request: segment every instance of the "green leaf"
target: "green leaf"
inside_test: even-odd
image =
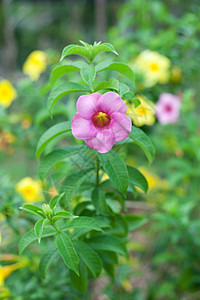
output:
[[[119,81],[116,79],[110,78],[112,79],[107,80],[109,81],[104,81],[100,83],[96,86],[95,86],[94,90],[95,92],[101,90],[115,90],[117,93],[119,89]]]
[[[120,237],[120,236],[123,237],[128,235],[128,225],[126,220],[124,216],[120,214],[114,214],[116,215],[111,218],[112,222],[112,227],[106,231],[109,234],[114,235]]]
[[[115,277],[115,265],[111,264],[106,263],[108,262],[103,261],[103,266],[105,270],[109,275],[113,280]]]
[[[68,268],[72,270],[78,275],[79,275],[78,265],[79,263],[79,258],[75,250],[70,238],[67,233],[62,232],[56,236],[56,244],[59,251],[59,252]]]
[[[77,66],[71,65],[62,65],[60,66],[61,65],[57,66],[52,70],[50,77],[50,80],[53,85],[57,80],[59,78],[68,72],[73,71],[78,71],[81,69]]]
[[[77,275],[77,274],[70,270],[70,278],[72,286],[77,290],[82,293],[86,293],[88,284],[88,273],[87,268],[83,260],[80,260],[79,268],[79,272],[80,276]]]
[[[110,211],[106,203],[105,193],[106,192],[99,187],[97,187],[92,191],[92,195],[91,199],[94,206],[97,211],[100,215],[109,215]]]
[[[46,120],[50,119],[50,117],[49,113],[46,108],[46,107],[43,109],[39,110],[39,111],[36,115],[34,119],[34,123],[35,122],[37,126],[42,125],[40,124]],[[62,115],[66,117],[67,119],[68,117],[68,113],[65,106],[61,104],[60,104],[54,109],[53,114],[53,116],[60,115]]]
[[[123,93],[122,99],[125,100],[129,100],[135,98],[135,94],[132,92],[130,91],[128,92],[124,94]]]
[[[90,205],[91,207],[91,201],[83,201],[79,203],[78,203],[74,209],[74,214],[77,215],[81,215],[85,209],[86,211]]]
[[[91,271],[92,275],[96,278],[99,276],[102,270],[102,263],[100,258],[96,252],[90,248],[87,244],[82,241],[75,241],[75,246],[79,255],[87,266],[90,271]]]
[[[141,101],[139,99],[135,98],[130,98],[129,101],[133,102],[136,108],[137,107],[141,104]]]
[[[130,90],[129,89],[128,85],[125,84],[121,82],[119,84],[119,94],[121,98],[125,93],[126,93]]]
[[[82,183],[86,184],[86,182],[89,178],[90,181],[89,173],[94,171],[93,170],[92,168],[82,168],[84,169],[80,169],[68,175],[65,179],[62,186],[61,191],[61,192],[65,192],[66,198],[67,203],[76,195]],[[60,203],[63,205],[65,205],[64,201]]]
[[[40,272],[42,277],[45,278],[46,274],[47,271],[54,258],[55,258],[58,253],[57,248],[55,247],[48,249],[48,251],[43,254],[41,260],[40,259],[39,270]]]
[[[63,49],[60,61],[61,61],[67,56],[72,54],[75,55],[79,55],[85,57],[89,62],[90,60],[90,54],[88,49],[87,49],[83,46],[76,45],[72,44],[67,46]]]
[[[96,64],[95,68],[96,70],[96,72],[98,72],[107,67],[114,62],[110,59],[109,60],[103,61],[99,62],[101,63]]]
[[[49,111],[51,112],[54,106],[59,99],[66,95],[70,93],[79,92],[90,92],[91,90],[87,87],[83,85],[73,82],[63,82],[57,81],[53,87],[50,94],[48,98],[47,106]]]
[[[99,67],[97,72],[99,72],[107,70],[111,70],[116,71],[124,75],[132,81],[130,82],[134,82],[134,76],[135,78],[133,70],[127,65],[123,63],[116,62],[112,63],[114,62],[110,63],[111,64],[107,66],[102,68],[101,70]]]
[[[22,207],[19,208],[21,209],[31,213],[35,214],[43,218],[46,218],[44,211],[39,207],[31,204],[26,204]]]
[[[128,225],[129,231],[134,230],[138,228],[147,223],[147,219],[145,217],[138,215],[128,214],[130,215],[126,215],[125,217],[127,221]]]
[[[50,141],[54,139],[56,137],[64,133],[66,133],[71,131],[71,124],[68,120],[68,122],[63,122],[55,125],[50,128],[45,132],[44,133],[40,138],[37,145],[36,154],[37,159],[39,159],[40,156],[44,149]]]
[[[57,220],[69,218],[75,218],[77,217],[73,215],[69,212],[63,211],[59,211],[61,212],[57,212],[56,215],[55,213],[52,219],[53,222],[56,222]]]
[[[43,157],[42,161],[40,163],[39,167],[39,171],[38,171],[40,179],[43,181],[45,178],[50,169],[57,163],[62,161],[69,157],[86,150],[87,148],[86,146],[82,145],[73,145],[67,147],[55,150]]]
[[[61,193],[61,194],[54,196],[50,201],[49,205],[51,209],[52,209],[57,206],[57,205],[60,200],[64,195],[64,193]]]
[[[93,84],[96,76],[96,72],[94,67],[93,65],[89,66],[91,65],[87,65],[83,67],[82,66],[80,73],[83,80],[89,87],[92,91],[93,89]]]
[[[117,253],[110,251],[101,251],[100,254],[100,256],[103,262],[105,262],[109,264],[118,264],[118,257]]]
[[[95,219],[101,228],[109,228],[111,227],[110,220],[106,217],[101,216],[97,216],[97,217],[93,217],[93,219],[96,218]]]
[[[88,228],[90,230],[102,231],[102,230],[97,221],[93,218],[84,216],[81,216],[72,220],[70,220],[64,225],[62,229],[63,231],[68,230],[74,228],[74,229],[79,228]]]
[[[103,52],[111,52],[116,55],[118,55],[118,54],[115,49],[113,45],[109,43],[104,43],[102,44],[98,44],[93,46],[91,52],[91,59],[94,60],[97,55]]]
[[[137,169],[130,166],[127,166],[129,174],[129,180],[131,185],[132,183],[135,187],[135,185],[142,189],[145,193],[147,192],[148,188],[148,183],[146,179],[142,173]]]
[[[28,245],[37,240],[38,239],[33,229],[32,229],[26,233],[21,239],[19,243],[19,253],[22,254],[22,253]],[[47,228],[44,228],[42,236],[43,238],[55,235],[56,234],[56,230],[53,228],[45,227]]]
[[[39,244],[40,243],[43,231],[44,225],[44,220],[38,220],[35,225],[34,228],[35,235],[37,236],[38,240]]]
[[[139,145],[143,150],[145,152],[147,159],[148,157],[149,163],[152,163],[154,156],[155,150],[153,145],[149,137],[140,129],[134,126],[132,128],[131,134],[130,132],[129,137],[133,140],[135,144]]]
[[[81,40],[78,41],[86,48],[89,48],[91,46],[89,44]]]
[[[99,158],[102,163],[104,171],[106,172],[112,182],[119,191],[125,196],[126,196],[126,192],[128,187],[129,182],[129,178],[127,168],[125,163],[123,159],[114,151],[110,151],[110,152],[103,154],[98,154]]]
[[[95,250],[101,251],[99,250],[106,251],[112,251],[124,256],[128,255],[127,254],[126,248],[123,241],[121,241],[121,239],[111,235],[104,235],[106,234],[102,235],[95,236],[91,238],[87,241],[88,245],[89,245]]]

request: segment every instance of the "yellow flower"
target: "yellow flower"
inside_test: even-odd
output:
[[[28,177],[27,177],[18,182],[16,186],[16,190],[20,193],[26,202],[31,203],[36,201],[40,201],[43,199],[42,192],[42,185],[40,181],[33,180],[32,178]]]
[[[161,56],[158,52],[147,50],[145,50],[137,57],[134,66],[136,72],[143,75],[144,82],[143,83],[144,87],[149,87],[153,86],[157,83],[160,82],[158,83],[164,84],[168,82],[170,78],[170,60],[166,57],[162,55]]]
[[[137,96],[141,103],[136,107],[135,106],[133,103],[127,103],[127,114],[132,120],[134,125],[139,126],[147,125],[151,126],[154,124],[155,120],[154,104],[146,99],[145,97],[140,95],[141,96]]]
[[[103,182],[107,180],[109,180],[109,175],[108,177],[107,173],[103,173],[103,176],[101,178],[101,182]],[[100,172],[100,174],[101,174],[101,173]]]
[[[157,189],[163,189],[167,188],[168,185],[166,180],[162,179],[158,176],[157,175],[150,172],[145,168],[141,167],[143,168],[139,168],[139,170],[145,177],[148,183],[148,191],[149,191]]]
[[[36,50],[38,51],[33,51],[28,57],[23,66],[23,72],[30,77],[31,80],[35,81],[39,79],[40,74],[46,70],[47,62],[47,58],[46,54],[42,51]]]
[[[122,282],[122,286],[126,292],[131,292],[133,289],[131,282],[127,279],[123,279]]]
[[[17,93],[13,86],[12,85],[8,80],[2,79],[4,80],[0,80],[0,105],[4,107],[9,107],[14,99],[17,97]]]
[[[171,80],[173,83],[177,83],[181,81],[182,72],[180,68],[177,66],[173,66],[171,70]]]
[[[5,254],[0,256],[0,260],[5,261],[16,261],[18,262],[10,265],[6,265],[2,266],[0,264],[0,286],[3,286],[4,284],[5,279],[16,270],[21,268],[27,266],[29,262],[28,262],[27,258],[23,257],[20,257],[16,255]]]

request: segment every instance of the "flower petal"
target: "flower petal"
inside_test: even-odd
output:
[[[125,114],[127,109],[125,102],[123,101],[117,93],[113,92],[107,92],[100,97],[98,101],[98,111],[101,111],[106,113],[109,115],[110,115],[115,112],[119,112],[123,114]]]
[[[180,108],[181,107],[181,103],[180,98],[172,94],[164,93],[162,95],[161,93],[159,100],[156,105],[156,115],[159,122],[164,125],[178,121]]]
[[[72,121],[72,133],[76,138],[81,139],[89,139],[94,138],[97,134],[97,130],[93,125],[93,124],[91,120],[87,120],[81,117],[79,113],[76,113],[73,118]]]
[[[80,96],[78,100],[76,105],[78,113],[84,118],[89,120],[90,119],[91,119],[93,115],[97,112],[97,108],[98,100],[101,96],[102,95],[98,93],[94,93],[89,95],[84,95]]]
[[[115,140],[114,136],[111,130],[103,130],[99,132],[98,133],[95,138],[91,139],[86,139],[85,142],[88,147],[94,149],[99,152],[101,153],[105,153],[110,151],[112,148],[114,144]]]
[[[125,140],[131,131],[132,125],[131,119],[127,116],[127,115],[116,112],[111,115],[111,122],[109,127],[112,131],[114,135],[115,139],[115,142],[119,142]]]

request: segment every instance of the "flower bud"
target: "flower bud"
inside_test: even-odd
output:
[[[53,211],[48,204],[44,203],[43,202],[42,208],[48,218],[51,218],[53,215]]]

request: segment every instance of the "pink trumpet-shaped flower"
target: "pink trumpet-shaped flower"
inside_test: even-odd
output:
[[[78,139],[84,139],[88,147],[96,150],[101,153],[105,153],[111,150],[115,142],[120,142],[127,138],[131,130],[132,123],[130,118],[126,114],[127,107],[124,101],[120,97],[117,93],[112,92],[108,92],[102,95],[98,93],[92,93],[94,94],[80,96],[77,102],[76,106],[78,112],[74,116],[72,120],[72,134]]]
[[[181,105],[181,101],[180,101],[179,97],[176,96],[172,94],[166,93],[162,93],[164,94],[161,94],[159,99],[157,103],[155,108],[157,117],[159,122],[164,125],[171,123],[175,123],[178,119]]]

